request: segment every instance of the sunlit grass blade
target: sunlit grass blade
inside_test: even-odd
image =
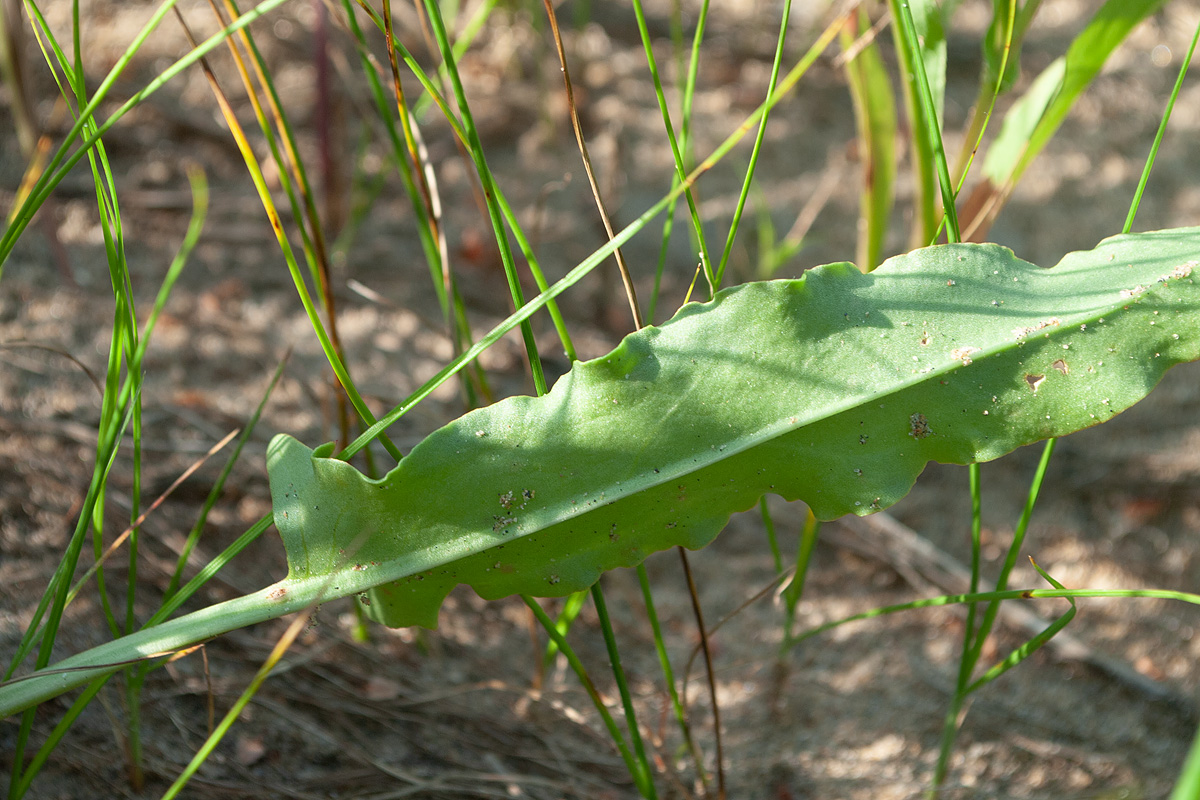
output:
[[[1198,24],[1186,54],[1183,59],[1161,120],[1149,152],[1125,221],[1122,232],[1127,233],[1132,231],[1133,223],[1153,166],[1166,131],[1167,126],[1182,87],[1185,76],[1193,58],[1200,35],[1200,24]]]
[[[302,250],[318,291],[326,317],[330,342],[339,359],[345,364],[345,351],[341,344],[325,231],[316,207],[315,196],[303,161],[298,154],[295,133],[261,53],[247,28],[242,28],[235,36],[249,56],[256,80],[266,101],[265,109],[246,66],[246,62],[231,36],[227,43],[246,93],[252,105],[258,124],[278,168],[281,186],[287,195],[293,220],[301,238]],[[345,393],[335,391],[334,397],[340,441],[348,441],[350,428]],[[236,18],[241,13],[233,0],[225,0],[225,6],[231,17]],[[220,24],[226,24],[213,6]]]
[[[358,414],[368,424],[374,423],[375,419],[351,378],[320,317],[299,267],[258,161],[232,108],[210,68],[202,59],[201,64],[222,114],[238,148],[270,223],[307,316],[327,360]],[[381,440],[384,447],[397,462],[401,457],[400,451],[385,435]],[[193,50],[198,49],[199,45],[193,44]]]

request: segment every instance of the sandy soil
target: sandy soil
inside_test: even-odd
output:
[[[520,602],[485,603],[460,590],[447,601],[437,633],[373,629],[369,644],[354,642],[349,604],[328,603],[188,790],[192,797],[626,798],[636,796],[584,693],[560,664],[533,690],[538,655]],[[212,210],[203,241],[168,305],[147,358],[145,498],[152,498],[214,441],[249,418],[283,352],[296,348],[285,376],[212,516],[194,563],[202,564],[270,508],[263,458],[266,440],[280,430],[314,443],[333,437],[326,370],[252,189],[197,70],[168,85],[105,138],[118,174],[135,295],[148,308],[190,212],[183,163],[201,163],[213,184]],[[782,611],[771,595],[745,606],[774,576],[760,518],[745,514],[692,562],[709,624],[738,612],[713,638],[730,798],[913,798],[927,786],[954,673],[962,619],[950,610],[911,613],[848,626],[810,641],[779,666]],[[1041,653],[976,696],[962,729],[946,798],[1153,798],[1167,795],[1196,726],[1200,611],[1159,601],[1087,601],[1069,629],[1083,649]],[[78,364],[103,374],[112,316],[89,172],[79,168],[63,184],[4,268],[0,299],[0,654],[10,657],[72,528],[88,477],[101,396]],[[1110,423],[1061,442],[1024,550],[1068,586],[1195,590],[1200,576],[1200,370],[1179,368],[1144,403]],[[997,223],[991,237],[1042,265],[1118,231],[1197,13],[1195,4],[1175,4],[1139,28],[1077,108]],[[463,64],[493,169],[531,230],[551,279],[560,276],[604,240],[564,115],[553,52],[519,12],[511,25],[488,30]],[[31,798],[157,797],[205,738],[209,700],[222,715],[282,633],[286,619],[226,636],[152,676],[144,699],[147,789],[136,793],[123,778],[119,691],[88,709],[54,755]],[[341,331],[353,372],[376,411],[390,408],[452,357],[403,194],[390,178],[335,271]],[[595,1],[589,24],[568,39],[592,152],[618,224],[628,222],[668,188],[671,166],[629,8]],[[801,252],[779,275],[852,256],[856,205],[850,102],[840,73],[826,57],[775,115],[759,179],[776,228],[785,232],[823,182],[837,185]],[[798,623],[803,626],[941,591],[928,558],[834,522],[818,548]],[[707,153],[759,102],[773,48],[775,7],[744,2],[715,3],[696,105],[697,153]],[[672,729],[635,576],[614,572],[604,582],[667,798],[696,796],[696,777]],[[508,312],[502,272],[480,244],[487,232],[446,126],[431,122],[424,131],[439,177],[473,325],[483,331]],[[1200,87],[1186,86],[1137,222],[1139,230],[1200,224],[1200,160],[1193,146],[1200,123]],[[292,3],[256,30],[308,150],[313,154],[312,4]],[[965,469],[933,466],[891,515],[951,559],[966,559],[969,516]],[[219,467],[206,465],[147,521],[138,599],[149,614]],[[562,302],[584,357],[602,354],[630,327],[618,280],[600,269]],[[1001,557],[1041,450],[1031,448],[984,468],[986,556]],[[947,127],[960,128],[974,95],[985,3],[966,2],[951,38]],[[150,12],[143,4],[88,3],[87,72],[94,85]],[[667,552],[648,561],[673,656],[682,665],[697,639],[676,554]],[[219,575],[195,604],[225,599],[283,576],[283,550],[271,533]],[[1025,80],[1065,49],[1087,3],[1049,0],[1027,45]],[[341,66],[353,54],[335,30],[341,170],[349,174],[368,90]],[[700,184],[701,211],[712,232],[723,231],[740,185],[741,149]],[[177,25],[167,22],[117,86],[126,97],[187,47]],[[404,450],[462,409],[451,386],[401,420],[392,436]],[[505,340],[481,359],[499,393],[530,392],[518,341]],[[108,638],[93,601],[80,601],[67,617],[60,656]],[[677,235],[657,319],[662,321],[684,296],[695,258]],[[604,691],[615,698],[593,612],[586,610],[573,639]],[[124,455],[115,468],[107,514],[111,530],[123,530],[131,502],[131,461]],[[715,755],[700,664],[688,682],[696,729],[710,769]],[[9,208],[22,166],[14,136],[0,138],[0,205]],[[659,241],[653,233],[625,249],[647,298]],[[40,72],[30,78],[38,115],[58,134],[51,81]],[[735,280],[753,279],[757,250],[747,227],[732,262]],[[802,510],[772,504],[786,553],[795,543]],[[0,722],[0,769],[7,771],[17,725]],[[67,708],[55,700],[36,717],[39,741]],[[547,319],[537,324],[552,369],[563,369]],[[1023,639],[1015,622],[995,635],[997,656]],[[200,3],[181,4],[202,34],[212,29]],[[807,8],[793,35],[792,54],[812,37]],[[667,34],[666,5],[652,6],[651,29]],[[221,54],[213,61],[231,89],[231,70]],[[68,4],[49,8],[60,32]],[[1036,585],[1032,569],[1021,569],[1016,585]],[[891,250],[905,246],[900,223]]]

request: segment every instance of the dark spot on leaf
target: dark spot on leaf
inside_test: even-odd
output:
[[[919,412],[910,415],[910,436],[919,439],[923,439],[929,436],[933,433],[925,416]]]

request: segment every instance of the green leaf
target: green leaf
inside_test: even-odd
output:
[[[1015,183],[1057,130],[1079,96],[1097,75],[1109,56],[1139,22],[1162,6],[1165,0],[1107,0],[1084,30],[1072,43],[1066,55],[1051,63],[1007,115],[1000,134],[989,150],[984,165],[984,174],[995,187]]]
[[[329,444],[314,452],[288,436],[275,437],[268,458],[275,517],[288,553],[289,577],[280,585],[300,597],[319,585],[326,596],[363,592],[372,616],[391,625],[434,625],[441,602],[454,585],[468,583],[487,599],[518,593],[557,597],[588,587],[604,570],[637,564],[652,552],[678,545],[699,549],[712,540],[733,512],[750,508],[766,492],[806,501],[821,520],[883,509],[905,496],[928,461],[963,464],[994,459],[1020,446],[1101,423],[1141,399],[1173,364],[1200,358],[1200,291],[1192,274],[1200,254],[1200,228],[1112,237],[1090,252],[1069,254],[1054,270],[1042,270],[996,245],[945,245],[895,257],[867,276],[846,262],[810,270],[801,280],[749,284],[722,291],[710,303],[686,306],[668,323],[630,335],[610,355],[577,365],[543,398],[515,397],[469,414],[430,434],[385,478],[373,482],[331,455]]]

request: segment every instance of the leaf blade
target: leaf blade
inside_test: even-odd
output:
[[[632,334],[606,357],[579,364],[543,398],[516,397],[471,413],[428,436],[385,479],[370,482],[349,465],[313,453],[289,437],[276,437],[268,454],[276,521],[287,546],[291,580],[336,580],[341,592],[368,591],[369,613],[390,625],[434,624],[442,600],[455,584],[468,583],[487,599],[514,593],[559,596],[587,587],[606,569],[637,564],[652,552],[679,544],[695,549],[712,541],[732,512],[751,507],[765,491],[806,501],[821,519],[882,509],[904,497],[927,462],[964,463],[993,459],[1022,445],[1100,423],[1142,398],[1171,364],[1200,358],[1200,292],[1191,275],[1200,246],[1200,228],[1113,237],[1091,252],[1070,254],[1053,270],[1040,269],[996,245],[946,245],[891,259],[868,276],[846,262],[810,270],[802,280],[748,284],[721,292],[709,304],[687,306],[666,325]]]

